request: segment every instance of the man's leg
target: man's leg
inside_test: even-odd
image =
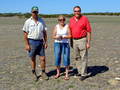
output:
[[[82,52],[81,50],[81,58],[82,56],[81,61],[82,61],[81,68],[81,76],[80,80],[83,81],[85,78],[86,80],[87,75],[88,77],[87,72],[87,68],[88,56],[88,51],[87,50],[83,50]]]
[[[81,59],[80,55],[80,51],[77,43],[79,42],[76,40],[74,40],[74,46],[73,44],[74,52],[75,64],[78,72],[77,76],[76,74],[75,77],[78,76],[80,76],[80,70],[81,72],[80,63],[80,57]]]
[[[40,63],[42,71],[42,74],[41,75],[43,79],[48,80],[48,77],[45,71],[46,65],[46,63],[45,56],[40,56]]]
[[[40,63],[42,71],[45,72],[46,63],[45,58],[45,56],[40,56]]]
[[[75,56],[74,57],[76,61],[79,61],[80,57],[80,51],[77,45],[74,47],[74,52]]]
[[[32,40],[29,40],[30,45],[31,49],[28,53],[29,56],[31,60],[31,64],[32,68],[33,78],[37,80],[36,69],[36,52],[37,48],[36,41]]]
[[[75,49],[76,53],[77,54],[79,55],[77,55],[75,61],[76,59],[75,63],[76,61],[76,65],[78,73],[77,76],[80,76],[81,74],[81,64],[80,66],[81,62],[80,58],[81,60],[80,51],[78,47],[76,51]]]
[[[36,82],[37,80],[37,75],[35,70],[36,68],[36,57],[31,57],[31,62],[32,70],[33,78]]]
[[[36,68],[36,57],[31,57],[31,60],[32,70],[35,70]]]
[[[81,62],[82,60],[81,68],[82,66],[81,70],[81,74],[82,76],[86,76],[87,74],[87,67],[88,57],[88,53],[87,49],[85,50],[84,50],[80,52],[81,54]]]
[[[80,42],[79,46],[81,59],[80,62],[81,60],[81,66],[80,64],[81,70],[81,78],[79,79],[84,80],[86,78],[87,74],[87,69],[88,55],[88,50],[86,48],[86,38],[82,38],[81,40],[80,38]]]

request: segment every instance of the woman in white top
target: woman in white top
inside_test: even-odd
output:
[[[55,39],[54,44],[54,48],[55,62],[56,67],[57,71],[57,73],[55,77],[56,78],[58,78],[60,75],[60,68],[61,60],[61,56],[63,56],[63,62],[66,69],[65,81],[66,80],[68,80],[69,79],[68,72],[69,67],[70,63],[70,51],[69,40],[71,37],[70,28],[69,30],[69,25],[65,24],[65,17],[61,15],[61,16],[58,17],[58,22],[59,22],[55,27],[53,33],[53,38]]]

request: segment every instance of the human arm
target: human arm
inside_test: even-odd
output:
[[[90,48],[91,35],[92,29],[91,31],[91,26],[89,21],[87,17],[86,19],[86,23],[87,35],[87,40],[86,47],[89,48]]]
[[[62,36],[55,35],[57,34],[56,26],[55,28],[54,26],[53,32],[53,36],[52,34],[53,39],[58,39],[58,40],[62,39]]]
[[[30,51],[31,50],[28,38],[27,35],[28,37],[28,33],[24,31],[24,36],[25,46],[25,50]]]
[[[29,20],[26,20],[24,24],[23,29],[22,28],[24,35],[25,46],[25,50],[30,51],[31,50],[28,38],[29,28]]]
[[[86,46],[89,50],[90,46],[91,36],[91,32],[87,32],[87,41]]]
[[[46,30],[43,30],[43,35],[44,47],[47,48],[48,47],[47,38],[47,34]]]

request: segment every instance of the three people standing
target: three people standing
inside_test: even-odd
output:
[[[63,61],[66,71],[65,78],[63,79],[67,80],[69,79],[68,70],[69,72],[70,58],[70,50],[69,39],[72,38],[73,40],[73,46],[75,57],[77,68],[80,75],[81,73],[81,78],[79,79],[83,80],[86,78],[87,74],[87,70],[88,54],[88,48],[90,48],[91,32],[91,27],[89,21],[87,17],[82,15],[81,12],[81,8],[78,6],[73,7],[74,15],[70,20],[70,21],[69,25],[65,23],[66,18],[63,16],[62,15],[58,17],[58,23],[55,27],[53,32],[54,46],[55,65],[57,70],[57,75],[56,73],[55,78],[59,78],[60,76],[60,72],[61,58],[63,55]],[[47,29],[45,23],[42,19],[38,17],[38,7],[32,7],[32,16],[27,20],[26,21],[23,27],[25,44],[25,48],[28,52],[29,56],[31,58],[32,68],[33,77],[34,75],[37,80],[36,70],[35,72],[36,66],[36,55],[39,55],[40,60],[41,60],[42,76],[44,79],[48,79],[48,77],[46,73],[45,72],[46,63],[45,56],[45,48],[47,48],[47,35],[46,31]]]

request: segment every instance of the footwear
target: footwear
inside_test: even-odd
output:
[[[56,79],[60,77],[60,76],[61,75],[57,75],[53,77]]]
[[[91,74],[92,73],[87,73],[83,75],[81,75],[80,80],[82,81],[89,77]]]
[[[70,80],[68,79],[70,78],[65,76],[64,80]]]
[[[32,72],[32,76],[34,81],[38,81],[38,78],[36,72],[34,72],[33,74]]]
[[[81,76],[80,79],[82,81],[86,79],[86,76]]]
[[[42,72],[41,77],[42,75],[42,79],[47,80],[49,79],[46,73],[44,72]]]
[[[81,74],[78,74],[74,75],[74,78],[78,78],[82,75]]]

